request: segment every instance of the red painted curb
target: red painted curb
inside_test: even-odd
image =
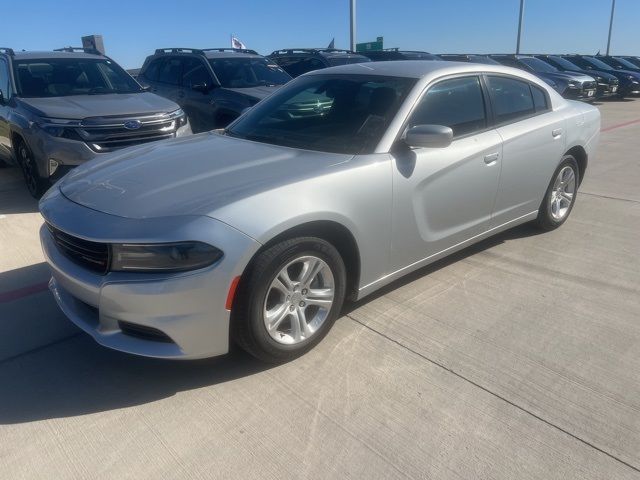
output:
[[[48,289],[48,282],[44,282],[40,283],[34,284],[22,288],[2,293],[0,293],[0,303],[5,303],[13,301],[38,293],[42,292]]]
[[[601,132],[606,132],[619,128],[625,127],[631,125],[640,123],[640,119],[636,119],[631,121],[620,124],[605,128],[601,129]]]

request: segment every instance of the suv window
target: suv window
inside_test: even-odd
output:
[[[7,62],[0,58],[0,92],[2,92],[3,97],[6,101],[11,97],[10,87],[10,81]]]
[[[109,59],[91,58],[53,58],[14,60],[14,70],[16,74],[17,91],[20,96],[27,97],[51,97],[93,94],[132,93],[141,91],[139,84],[134,80],[120,67]]]
[[[151,61],[145,70],[143,76],[147,79],[153,81],[157,81],[158,79],[159,70],[163,62],[164,58],[158,58]]]
[[[409,126],[426,124],[443,125],[452,128],[454,136],[466,135],[487,128],[487,121],[484,97],[479,78],[475,76],[471,76],[442,81],[429,88],[409,120]]]
[[[215,58],[209,60],[215,74],[223,87],[234,88],[247,88],[261,86],[267,86],[282,85],[288,82],[291,78],[283,69],[266,58],[256,57],[241,57],[239,58]]]
[[[197,58],[192,57],[188,57],[183,59],[183,69],[182,86],[190,88],[195,85],[201,84],[205,84],[209,86],[213,84],[212,78],[203,61]]]
[[[282,66],[287,73],[293,77],[296,77],[310,71],[321,69],[326,67],[325,63],[321,60],[317,58],[311,57],[298,57],[290,61],[286,66]]]
[[[163,83],[174,85],[178,85],[181,83],[182,69],[182,63],[181,58],[173,57],[169,57],[164,60],[159,69],[157,81]]]
[[[488,85],[497,123],[510,122],[532,115],[536,111],[530,86],[528,82],[521,81],[506,77],[494,76],[488,76]]]

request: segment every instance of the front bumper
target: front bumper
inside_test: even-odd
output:
[[[153,232],[176,232],[178,236],[204,241],[204,236],[224,252],[224,257],[212,266],[196,271],[172,274],[160,274],[109,272],[105,276],[92,272],[66,257],[57,247],[46,225],[40,229],[40,238],[46,260],[50,266],[52,275],[49,286],[60,308],[70,320],[104,346],[132,354],[169,359],[193,359],[220,355],[228,352],[230,312],[224,308],[232,279],[241,274],[252,255],[259,247],[258,243],[233,228],[208,217],[192,217],[186,226],[180,227],[176,216],[159,219],[130,219],[103,214],[77,205],[58,194],[48,194],[41,208],[46,220],[67,233],[79,236],[101,242],[122,242],[124,234],[132,242],[149,242],[149,234],[134,234],[135,230]],[[166,236],[156,238],[158,242],[168,241]],[[108,238],[110,232],[116,232],[117,237]]]

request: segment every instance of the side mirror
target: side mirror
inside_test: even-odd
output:
[[[203,93],[204,94],[208,93],[211,89],[212,87],[206,83],[202,82],[204,83],[200,83],[194,84],[191,87],[192,90]]]
[[[403,138],[406,144],[411,147],[443,148],[448,146],[452,143],[453,137],[453,133],[452,128],[440,125],[417,125],[409,128],[405,133]]]

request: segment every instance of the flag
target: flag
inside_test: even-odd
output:
[[[237,49],[246,49],[247,47],[236,37],[232,35],[231,36],[231,47]]]
[[[335,47],[335,38],[333,38],[331,42],[329,44],[327,48],[330,49],[334,49]]]

